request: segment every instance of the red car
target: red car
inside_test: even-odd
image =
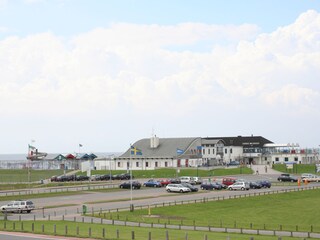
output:
[[[223,178],[222,183],[223,184],[227,186],[231,185],[236,182],[236,178],[228,177],[227,178]]]
[[[166,186],[172,182],[168,179],[162,179],[160,180],[161,186]]]

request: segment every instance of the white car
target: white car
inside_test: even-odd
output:
[[[306,177],[303,178],[303,181],[312,182],[320,182],[320,176],[311,174],[310,176]]]
[[[229,185],[227,189],[230,190],[249,190],[250,188],[250,186],[248,182],[235,182],[234,184],[230,185]]]
[[[195,179],[194,181],[193,177],[187,176],[183,176],[179,178],[182,184],[183,183],[188,183],[194,185],[196,184]]]
[[[9,202],[9,203],[0,207],[1,212],[18,212],[20,213],[25,212],[29,213],[36,208],[33,202],[28,200],[29,201],[21,200],[17,200],[15,201]]]
[[[179,192],[183,193],[187,192],[191,192],[191,189],[180,184],[168,184],[166,187],[166,191],[171,192]]]

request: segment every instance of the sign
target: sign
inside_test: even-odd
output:
[[[320,172],[320,164],[316,164],[316,169],[317,173]]]
[[[286,164],[287,169],[293,169],[293,164]]]

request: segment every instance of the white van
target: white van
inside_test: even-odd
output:
[[[1,206],[1,212],[20,212],[18,213],[26,212],[30,213],[31,211],[35,209],[35,206],[33,202],[28,200],[29,201],[21,200],[15,200],[17,201],[12,201],[5,205]]]
[[[187,176],[183,176],[179,178],[182,184],[183,183],[188,183],[193,185],[197,184],[196,183],[193,178],[194,177]]]

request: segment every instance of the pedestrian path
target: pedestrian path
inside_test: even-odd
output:
[[[253,174],[266,175],[274,175],[279,174],[279,175],[282,173],[273,169],[268,165],[251,165],[251,169],[253,170]]]

